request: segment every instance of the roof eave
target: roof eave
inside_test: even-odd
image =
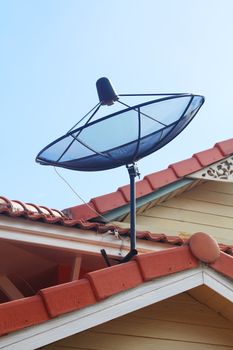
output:
[[[25,350],[31,350],[51,343],[93,327],[116,318],[176,295],[202,285],[205,285],[232,302],[233,302],[233,286],[231,281],[202,264],[194,269],[177,273],[151,281],[134,288],[120,293],[98,303],[80,310],[65,314],[39,325],[27,328],[5,336],[0,339],[0,349],[11,350],[17,350],[22,347]]]

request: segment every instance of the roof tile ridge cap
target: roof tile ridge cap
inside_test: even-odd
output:
[[[198,163],[201,168],[203,168],[203,167],[198,159],[194,157],[194,155],[190,158],[189,158],[170,164],[167,168],[145,175],[141,181],[146,181],[151,189],[151,193],[159,189],[157,188],[154,189],[150,180],[149,181],[149,176],[152,176],[160,173],[166,171],[172,171],[173,174],[175,178],[174,180],[169,183],[174,183],[180,179],[185,177],[185,175],[181,176],[177,175],[174,169],[173,168],[173,164],[179,163],[185,161],[185,160],[194,159]],[[100,212],[100,214],[103,213],[98,207],[95,202],[100,198],[104,196],[111,195],[113,195],[117,193],[120,193],[125,202],[126,203],[120,206],[122,206],[128,204],[128,200],[125,195],[124,191],[121,190],[121,187],[127,186],[131,186],[128,184],[123,186],[122,186],[117,189],[113,192],[108,193],[95,197],[91,198],[89,202],[86,204],[91,204],[93,205],[96,212],[97,212],[95,217],[94,215],[92,218],[97,217],[97,213]],[[159,188],[163,187],[167,185],[166,181],[163,186],[162,184]],[[139,198],[143,197],[143,195],[136,197]],[[77,206],[77,208],[82,205],[83,204],[81,204]]]
[[[152,192],[155,192],[161,188],[171,184],[175,182],[180,180],[180,179],[177,175],[172,167],[170,167],[171,164],[167,166],[167,168],[162,169],[149,174],[145,175],[145,177],[148,181],[152,189]],[[154,184],[153,183],[151,178],[155,177],[156,176],[160,176],[158,177],[162,179],[162,183],[164,184],[160,184],[157,186]],[[164,173],[165,173],[169,174],[168,178],[167,179],[164,177]],[[171,178],[174,177],[173,179]],[[170,171],[170,174],[169,173]]]
[[[144,279],[142,274],[140,268],[139,264],[137,260],[133,258],[133,259],[129,261],[122,264],[118,264],[106,267],[102,269],[90,272],[88,272],[85,276],[89,281],[91,285],[95,295],[98,301],[108,298],[110,296],[115,295],[123,291],[128,290],[135,287],[140,284],[144,283]],[[113,274],[114,270],[117,270],[117,274]],[[122,280],[119,278],[122,277]]]
[[[62,209],[62,213],[69,219],[73,219],[73,217],[71,213],[71,209],[75,208],[76,212],[79,208],[85,208],[85,211],[88,212],[87,218],[86,216],[84,220],[89,220],[98,217],[96,210],[95,204],[91,202],[91,198],[90,201],[70,207]],[[79,214],[78,216],[79,220],[82,220],[82,216],[81,218]],[[93,209],[92,207],[93,205]]]
[[[158,189],[175,182],[185,177],[185,176],[186,175],[182,176],[177,175],[173,168],[172,169],[173,164],[171,164],[166,168],[144,176],[142,180],[139,180],[142,181],[146,181],[149,186],[151,190],[150,193],[157,191]],[[165,182],[157,188],[154,189],[151,183],[148,178],[148,176],[158,174],[163,171],[167,171],[168,169],[171,170],[174,175],[175,179],[169,183]],[[120,188],[125,186],[122,186],[113,192],[111,192],[106,194],[91,198],[92,199],[88,202],[93,205],[96,211],[102,213],[102,214],[108,210],[103,211],[99,209],[95,201],[104,196],[112,195],[113,196],[118,193],[121,195],[125,202],[123,205],[123,203],[115,208],[115,209],[128,204],[129,202],[125,195],[124,191],[120,190],[122,189]],[[187,159],[188,160],[193,158],[194,160],[198,162],[198,164],[202,169],[203,167],[199,160],[194,157],[192,157]],[[137,199],[141,198],[149,194],[148,192],[146,195],[142,194],[137,196]],[[186,160],[186,159],[176,162],[178,163]],[[128,185],[124,185],[126,186],[130,186],[129,183]],[[113,208],[108,209],[111,211],[112,209]],[[136,184],[139,183],[139,181]],[[94,216],[97,217],[97,216],[98,215]]]
[[[138,195],[136,195],[137,199],[145,196],[153,192],[154,190],[150,182],[147,177],[148,176],[144,176],[143,178],[135,182],[135,189],[137,193],[137,188],[138,184],[140,187],[142,183],[145,182],[148,186],[150,189],[150,191],[148,193],[144,194],[143,193]],[[128,190],[130,190],[130,184],[128,184],[118,187],[116,191],[114,192],[120,192],[124,198],[127,204],[128,202],[129,204],[129,200],[126,193],[125,192],[126,188]]]
[[[48,214],[47,214],[42,211],[44,213],[42,214],[48,215],[55,216],[50,208],[46,206],[42,205],[40,205],[40,208],[44,209],[48,211]]]
[[[233,257],[233,245],[227,245],[222,243],[218,243],[220,250],[225,253],[229,255],[232,255]]]
[[[0,195],[0,199],[1,199],[7,203],[5,204],[9,207],[7,208],[13,211],[13,205],[11,201],[11,199],[10,201],[7,197],[1,196]]]
[[[67,216],[60,210],[55,208],[51,208],[52,213],[53,212],[56,212],[63,218],[69,219],[68,216]]]
[[[220,141],[216,143],[215,144],[214,146],[218,148],[221,153],[223,154],[224,158],[225,158],[233,154],[233,138],[229,138],[231,139],[225,139],[227,140]],[[231,153],[225,152],[225,154],[222,146],[223,144],[225,145],[226,143],[230,143],[228,142],[232,142],[232,150],[229,152]]]
[[[148,176],[158,174],[163,171],[165,171],[169,169],[172,170],[172,171],[177,178],[177,180],[172,181],[175,182],[181,178],[184,178],[186,175],[181,176],[177,175],[172,166],[175,164],[193,159],[193,160],[197,161],[202,170],[206,166],[203,166],[198,158],[197,156],[196,158],[196,153],[194,153],[190,158],[186,158],[182,160],[178,161],[174,163],[168,164],[170,165],[166,168],[152,173],[144,176],[142,180],[139,181],[146,180],[149,185],[151,189],[151,193],[152,192],[156,191],[156,189],[154,190],[152,186],[152,185],[148,179]],[[220,148],[218,144],[221,143],[221,142],[217,142],[214,146],[209,149],[206,149],[199,152],[204,152],[207,150],[213,150],[215,146],[216,147],[217,147],[222,155],[223,159],[227,157],[228,156],[224,155]],[[120,191],[121,187],[127,186],[131,186],[129,185],[130,184],[119,187],[115,192],[112,193],[120,192],[126,201],[127,201],[127,199],[122,191]],[[95,203],[92,201],[99,197],[95,197],[90,200],[91,201],[95,207]],[[139,196],[138,197],[138,198],[143,197],[143,195]],[[229,140],[224,140],[223,142],[227,141]],[[233,150],[232,153],[233,155]],[[190,174],[192,173],[191,171]],[[166,185],[165,183],[164,186]]]
[[[91,198],[89,202],[87,202],[93,205],[96,212],[96,216],[92,216],[94,217],[92,218],[97,217],[98,213],[101,215],[102,212],[102,214],[107,211],[105,210],[103,213],[98,207],[95,201],[104,196],[112,195],[113,196],[118,193],[121,195],[124,200],[125,203],[122,203],[122,205],[115,207],[118,208],[122,206],[127,205],[128,205],[129,202],[125,195],[124,191],[121,190],[121,188],[127,186],[131,186],[128,184],[123,186],[122,186],[115,190],[116,191],[111,192],[98,196]],[[137,196],[137,199],[141,198],[149,194],[150,193],[154,192],[159,189],[154,189],[151,183],[148,178],[148,176],[159,173],[163,171],[166,171],[171,170],[174,175],[174,177],[177,177],[171,183],[175,182],[179,180],[179,178],[175,173],[175,171],[171,168],[167,167],[169,168],[166,168],[144,176],[142,180],[137,181],[135,184],[137,187],[137,183],[144,181],[146,181],[146,182],[151,190],[150,191],[150,192],[146,194],[142,194]],[[167,182],[166,182],[161,186],[158,188],[163,187],[167,185]],[[83,204],[79,205],[78,204],[77,208],[82,205]],[[113,209],[108,209],[111,210]]]
[[[41,210],[39,205],[29,202],[28,202],[25,204],[33,207],[38,211],[38,215],[39,214],[44,214],[42,210]],[[33,212],[36,216],[37,213]]]
[[[65,225],[63,226],[68,226],[72,227],[73,226],[77,226],[82,229],[85,230],[91,230],[102,233],[106,232],[110,230],[107,225],[97,222],[91,222],[87,220],[77,219],[64,218],[63,217],[62,222]]]
[[[208,264],[213,263],[218,260],[221,254],[220,248],[218,243],[215,238],[214,239],[211,235],[204,232],[197,232],[192,235],[191,236],[187,242],[188,246],[189,246],[192,253],[195,257],[204,263]]]
[[[17,203],[21,205],[23,209],[22,212],[25,211],[23,212],[27,213],[31,211],[27,208],[25,203],[19,200],[15,200],[15,199],[11,201]]]
[[[112,192],[111,192],[101,195],[91,198],[90,202],[89,202],[94,208],[93,212],[94,211],[96,215],[92,218],[97,217],[103,215],[107,212],[112,210],[117,209],[123,206],[128,205],[128,201],[125,200],[125,198],[121,192],[121,191],[116,190]]]
[[[63,212],[58,209],[53,208],[49,208],[45,206],[41,205],[38,205],[34,203],[28,202],[25,204],[33,207],[38,211],[38,213],[42,214],[46,214],[40,209],[42,208],[47,209],[45,210],[51,211],[51,215],[55,217],[57,216],[55,215],[54,215],[53,211],[58,213],[62,219],[63,218],[69,219]]]
[[[163,185],[158,188],[156,188],[154,189],[148,177],[152,175],[160,174],[161,172],[166,171],[172,171],[173,175],[174,175],[175,179],[171,182],[168,184],[175,182],[179,180],[179,178],[176,174],[174,170],[171,168],[167,167],[167,168],[160,170],[144,176],[143,179],[135,182],[135,186],[137,186],[137,184],[143,182],[141,181],[146,181],[146,182],[151,190],[149,193],[145,194],[138,195],[137,198],[138,199],[158,190],[158,189],[167,185],[168,183],[165,181]],[[98,212],[98,209],[95,203],[95,200],[103,196],[109,195],[113,195],[117,193],[120,193],[125,201],[126,203],[121,206],[123,206],[128,204],[129,203],[128,199],[125,194],[123,190],[122,192],[122,187],[130,187],[130,184],[129,184],[118,187],[114,192],[107,193],[96,197],[90,198],[92,199],[88,202],[91,203],[93,205],[97,212]],[[161,176],[163,179],[162,175]]]
[[[194,155],[189,158],[184,159],[171,164],[166,168],[144,176],[143,180],[146,180],[151,188],[151,193],[159,189],[153,189],[153,187],[147,177],[154,174],[164,171],[168,170],[168,169],[172,170],[176,178],[175,180],[170,183],[173,183],[184,178],[188,175],[198,170],[188,171],[187,173],[183,174],[182,175],[178,173],[173,169],[173,165],[183,162],[193,160],[198,164],[200,168],[199,170],[205,168],[198,159]],[[117,193],[120,193],[122,197],[125,202],[125,204],[120,205],[116,207],[115,208],[115,209],[127,204],[128,204],[128,200],[127,202],[125,196],[122,191],[119,191],[119,187],[118,189],[113,192],[112,192],[95,197],[91,198],[89,202],[88,203],[94,206],[94,208],[97,212],[96,214],[91,217],[92,218],[98,217],[97,213],[103,214],[104,212],[109,211],[107,210],[103,211],[101,211],[98,207],[95,202],[98,198],[109,195],[113,195]],[[219,148],[218,144],[220,144],[220,142],[215,144],[212,148],[217,147]],[[228,139],[230,140],[221,141],[223,142],[233,140],[233,139]],[[77,208],[83,204],[76,206]],[[109,210],[110,212],[113,209],[111,208]],[[219,151],[223,154],[221,150]],[[140,196],[138,198],[142,197],[144,196]],[[166,185],[165,183],[164,186]]]
[[[26,207],[25,203],[19,200],[15,200],[16,199],[12,200],[8,200],[8,205],[9,203],[10,207],[8,211],[9,215],[12,217],[27,216],[30,212]],[[14,206],[14,203],[20,205],[21,208]]]
[[[213,147],[209,148],[206,149],[201,151],[196,152],[191,156],[198,160],[202,167],[205,168],[205,167],[218,162],[222,159],[226,158],[227,156],[223,154],[223,153],[219,147],[218,147],[216,143]],[[199,154],[202,154],[213,151],[216,149],[217,149],[221,155],[222,158],[217,160],[214,160],[207,165],[202,165],[201,161],[199,159]]]
[[[87,277],[83,276],[85,277],[79,279],[59,284],[45,288],[40,289],[38,292],[42,298],[48,313],[52,318],[68,312],[78,310],[97,302],[94,291],[90,282]],[[66,297],[66,300],[64,300],[64,293]]]
[[[170,275],[174,273],[198,267],[200,262],[192,253],[188,245],[183,245],[162,250],[140,254],[135,257],[139,264],[140,270],[143,276],[144,281],[149,281],[161,277]]]
[[[3,326],[0,331],[0,336],[17,331],[18,330],[22,329],[48,321],[50,318],[45,305],[41,296],[37,294],[36,295],[14,300],[0,304],[0,308],[6,311],[2,314],[3,322]],[[26,315],[26,310],[30,305],[30,315]]]
[[[196,158],[193,154],[191,157],[187,158],[184,159],[173,163],[168,166],[168,168],[174,169],[173,170],[178,178],[178,180],[181,179],[185,178],[186,176],[196,172],[197,171],[203,169],[204,167],[201,163],[198,158]],[[188,171],[182,174],[179,174],[179,170],[178,172],[175,168],[183,163],[183,166],[186,163],[192,162],[194,161],[195,163],[196,161],[199,168],[194,170],[186,170]]]
[[[215,261],[211,263],[208,264],[209,267],[218,272],[232,279],[233,279],[233,256],[222,251],[221,250],[219,258]]]
[[[211,151],[215,149],[216,148],[218,149],[222,156],[222,159],[228,157],[225,155],[224,154],[219,146],[219,143],[222,143],[220,142],[215,143],[211,148],[208,148],[198,152],[195,152],[192,157],[193,157],[198,160],[200,164],[201,164],[197,156],[199,154],[197,153],[202,153],[207,151]],[[226,140],[222,141],[222,142],[227,141],[229,140]],[[215,161],[213,163],[209,163],[212,164],[218,161]],[[205,166],[200,165],[204,168]]]

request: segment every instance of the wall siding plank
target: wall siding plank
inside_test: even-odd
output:
[[[163,218],[172,220],[188,222],[195,223],[199,223],[203,225],[210,225],[215,227],[224,228],[229,229],[227,228],[233,229],[233,219],[225,216],[216,215],[200,212],[198,212],[191,210],[176,208],[169,208],[158,206],[158,207],[148,210],[143,216],[155,218]]]
[[[138,337],[144,337],[149,338],[188,342],[196,342],[204,344],[211,344],[229,346],[233,345],[233,328],[229,329],[206,326],[204,327],[199,325],[185,324],[176,322],[138,318],[131,317],[129,316],[128,318],[113,320],[107,324],[102,325],[95,328],[95,332],[101,333],[126,335]]]
[[[204,232],[209,234],[216,238],[218,242],[232,245],[233,239],[233,230],[229,229],[221,228],[209,225],[205,225],[198,223],[193,223],[176,220],[156,218],[147,217],[143,216],[138,216],[137,219],[138,228],[141,229],[148,230],[152,232],[159,233],[164,233],[168,235],[177,235],[181,234],[190,235],[196,232]]]
[[[181,194],[146,210],[137,215],[137,224],[138,229],[144,228],[153,232],[162,232],[169,235],[177,235],[181,234],[190,235],[196,232],[201,231],[211,234],[214,237],[221,243],[232,244],[233,240],[233,184],[208,181]]]
[[[120,335],[95,333],[90,331],[84,335],[80,333],[74,337],[73,342],[69,345],[62,344],[62,345],[57,346],[52,350],[76,350],[75,344],[84,349],[99,350],[143,350],[198,350],[233,350],[233,345],[232,347],[228,347],[211,344],[195,343],[167,340],[145,338],[141,337],[135,337]]]
[[[150,350],[204,350],[233,350],[233,323],[228,321],[207,306],[202,304],[186,293],[181,294],[124,316],[62,340],[43,348],[47,350],[78,350],[82,349],[103,350],[129,350],[133,349],[137,350],[141,349]]]
[[[182,197],[177,197],[177,198],[169,200],[169,202],[165,202],[161,204],[161,207],[168,208],[177,208],[187,210],[191,210],[197,212],[206,213],[221,216],[232,218],[233,218],[233,213],[232,206],[229,206],[212,203],[195,200]]]

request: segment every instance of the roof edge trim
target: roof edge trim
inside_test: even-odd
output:
[[[57,317],[39,325],[20,330],[12,334],[6,335],[0,340],[0,349],[9,350],[17,350],[21,348],[28,350],[36,349],[80,332],[124,315],[181,293],[193,288],[197,287],[203,284],[203,269],[201,265],[200,267],[191,270],[179,272],[175,274],[153,280],[134,288],[112,296],[98,303],[80,310],[71,312]]]
[[[103,323],[150,305],[202,285],[205,285],[227,299],[233,302],[233,288],[232,281],[203,264],[197,267],[197,268],[176,273],[175,274],[159,278],[112,296],[104,300],[80,310],[67,313],[43,323],[17,331],[0,338],[0,349],[9,350],[18,350],[19,347],[25,350],[31,350],[46,345],[96,326]]]
[[[176,190],[180,189],[196,181],[196,179],[189,179],[186,178],[179,180],[176,182],[163,187],[158,190],[156,190],[149,194],[142,197],[137,198],[136,201],[136,208],[139,208],[145,205],[154,200],[158,199],[171,193]],[[104,218],[106,218],[106,222],[110,222],[124,215],[127,215],[130,211],[130,204],[126,205],[115,209],[113,209],[106,213],[104,213]],[[96,221],[100,222],[103,221],[103,217],[98,216],[94,219],[89,221]]]

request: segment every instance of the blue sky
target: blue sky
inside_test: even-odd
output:
[[[116,1],[104,0],[0,0],[0,43],[1,47],[0,64],[1,68],[0,93],[1,137],[0,141],[1,183],[0,195],[15,199],[61,209],[79,204],[80,200],[75,195],[57,175],[52,167],[45,167],[35,163],[36,154],[46,145],[69,130],[98,100],[95,85],[96,80],[104,75],[110,78],[118,93],[192,92],[204,95],[206,99],[205,104],[189,126],[174,140],[161,150],[138,162],[142,178],[147,174],[166,167],[171,163],[190,157],[193,153],[212,147],[216,142],[233,137],[232,105],[233,59],[233,23],[232,19],[233,7],[233,0],[143,0],[120,0]],[[114,191],[120,186],[128,183],[128,174],[124,167],[103,172],[85,173],[60,169],[59,171],[86,201],[95,196]]]

